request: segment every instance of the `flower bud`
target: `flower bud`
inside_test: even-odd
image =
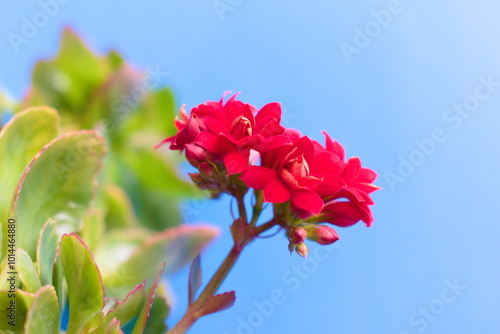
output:
[[[291,228],[288,232],[288,238],[291,243],[296,244],[303,243],[307,237],[307,232],[304,228],[300,227],[296,227],[298,228]]]
[[[214,180],[217,176],[217,172],[213,166],[209,163],[207,162],[203,162],[198,165],[198,169],[200,173],[204,178]]]
[[[295,251],[301,256],[305,258],[307,257],[309,250],[306,244],[304,243],[300,243],[295,246]]]
[[[333,243],[340,239],[337,233],[333,228],[326,226],[321,225],[316,227],[308,232],[307,239],[317,242],[319,244],[324,245],[328,245]]]
[[[201,147],[197,145],[193,144],[186,144],[185,149],[186,149],[185,154],[186,158],[191,165],[197,168],[199,167],[200,163],[205,162],[208,160],[207,155],[207,151]]]

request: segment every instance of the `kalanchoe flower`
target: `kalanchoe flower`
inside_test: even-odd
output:
[[[289,240],[289,251],[295,251],[305,258],[308,251],[305,239],[326,245],[336,242],[340,238],[333,228],[317,224],[326,223],[346,228],[362,220],[368,227],[374,221],[370,207],[374,203],[370,195],[379,188],[373,184],[377,176],[373,170],[363,167],[358,156],[347,159],[343,146],[324,132],[325,141],[323,145],[293,129],[287,129],[281,125],[281,106],[277,103],[269,103],[259,110],[251,105],[237,100],[235,94],[224,103],[224,97],[218,102],[210,101],[194,107],[189,115],[182,106],[179,117],[174,121],[179,133],[166,139],[161,144],[170,143],[170,149],[184,151],[188,162],[199,170],[189,175],[198,187],[211,191],[214,198],[224,191],[236,197],[244,196],[249,187],[257,190],[261,200],[274,204],[276,223],[285,229]]]
[[[377,175],[370,169],[362,168],[358,158],[352,158],[344,163],[344,148],[337,142],[332,140],[328,134],[324,133],[326,137],[326,147],[306,136],[301,136],[299,132],[294,130],[286,130],[284,134],[290,138],[293,146],[283,146],[271,151],[262,153],[262,166],[251,166],[245,170],[241,177],[246,184],[254,189],[263,190],[265,201],[273,203],[283,203],[291,200],[291,209],[298,218],[305,219],[319,215],[327,201],[345,196],[353,197],[356,203],[374,204],[369,194],[379,188],[371,184]]]
[[[197,168],[200,162],[209,160],[214,163],[221,163],[226,169],[229,175],[243,172],[248,166],[251,149],[260,152],[265,152],[284,145],[291,145],[288,137],[283,135],[284,127],[279,124],[281,119],[281,106],[277,103],[269,103],[259,110],[249,104],[236,100],[236,93],[226,102],[222,99],[218,102],[210,101],[193,108],[189,116],[182,107],[180,113],[182,119],[176,118],[175,123],[178,130],[177,134],[164,140],[160,145],[168,142],[173,150],[185,150],[188,161]]]

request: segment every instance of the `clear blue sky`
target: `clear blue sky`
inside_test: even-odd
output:
[[[318,1],[277,0],[95,1],[68,0],[52,10],[54,15],[46,21],[38,21],[40,28],[16,52],[8,38],[10,32],[21,35],[24,19],[33,21],[42,8],[39,2],[1,2],[0,7],[0,88],[19,98],[28,84],[31,69],[36,59],[55,54],[62,26],[70,24],[98,51],[116,48],[139,67],[159,67],[170,74],[164,84],[173,87],[179,102],[190,107],[210,99],[218,99],[225,90],[240,91],[242,99],[260,107],[271,100],[283,103],[287,125],[320,140],[320,130],[326,130],[343,143],[349,156],[359,155],[364,164],[380,174],[377,184],[385,188],[375,194],[374,223],[369,229],[361,225],[338,231],[342,239],[328,252],[321,248],[306,261],[288,253],[286,239],[281,235],[250,245],[221,290],[236,290],[238,299],[233,309],[201,319],[189,333],[198,334],[303,333],[326,334],[500,333],[500,223],[493,209],[500,207],[500,109],[500,81],[499,2],[454,0]],[[186,217],[190,221],[206,221],[221,225],[225,234],[208,249],[202,260],[207,278],[229,249],[227,200],[195,206],[199,213]],[[172,319],[177,320],[185,307],[186,271],[171,277],[172,289],[179,291]]]

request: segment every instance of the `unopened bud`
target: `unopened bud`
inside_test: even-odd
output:
[[[198,169],[201,175],[205,178],[214,180],[216,176],[217,173],[216,172],[211,164],[207,162],[203,162],[199,164]]]
[[[304,243],[300,243],[295,246],[295,250],[298,254],[304,258],[306,258],[308,254],[309,250],[306,244]]]
[[[304,228],[300,227],[296,227],[298,228],[291,228],[288,233],[288,238],[291,243],[296,244],[303,243],[304,241],[307,237],[307,232]]]
[[[185,154],[186,158],[191,165],[197,168],[199,167],[200,163],[206,162],[207,160],[207,151],[201,147],[195,144],[186,144],[185,149],[186,149]]]
[[[308,232],[308,236],[307,239],[317,242],[319,244],[324,245],[328,245],[333,243],[340,239],[337,233],[333,228],[326,226],[320,225],[313,229]]]

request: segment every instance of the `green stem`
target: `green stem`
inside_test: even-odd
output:
[[[255,190],[254,193],[256,199],[256,203],[253,208],[252,218],[250,223],[250,227],[254,227],[258,220],[262,211],[263,207],[262,207],[264,199],[263,194],[261,190]]]
[[[207,298],[214,295],[217,291],[237,261],[245,246],[252,242],[258,235],[278,224],[278,221],[274,218],[268,222],[256,227],[255,225],[261,213],[262,209],[263,197],[261,192],[255,192],[256,203],[253,209],[252,219],[250,223],[247,227],[244,240],[240,243],[235,243],[223,262],[212,277],[198,298],[190,306],[180,321],[165,334],[185,334],[200,316],[200,311],[206,303]],[[240,215],[246,224],[248,224],[247,220],[246,211],[243,199],[244,195],[236,196]]]

